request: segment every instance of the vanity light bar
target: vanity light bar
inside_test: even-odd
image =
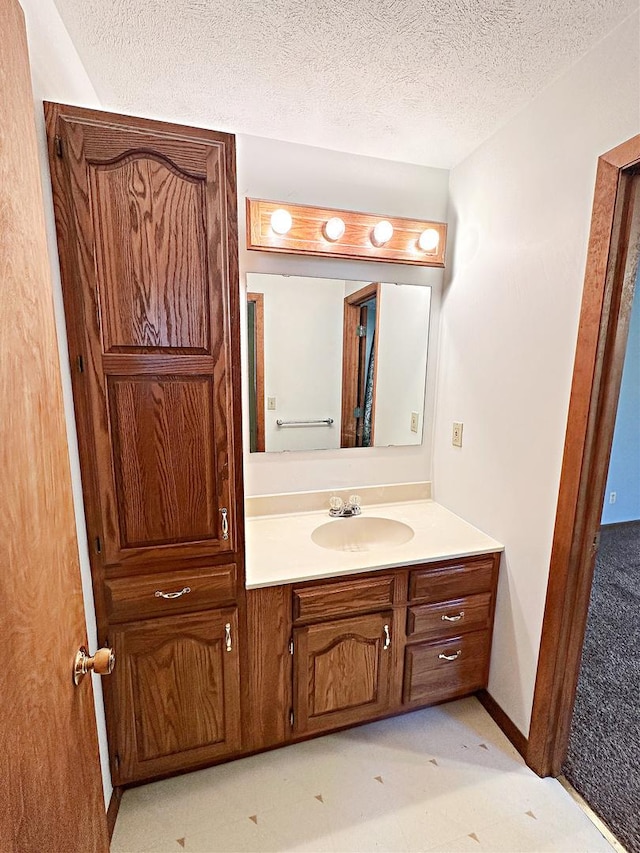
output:
[[[247,248],[251,250],[388,262],[437,267],[444,267],[447,225],[443,223],[300,205],[288,203],[247,198]]]

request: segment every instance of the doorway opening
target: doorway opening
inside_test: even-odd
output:
[[[377,365],[377,349],[380,309],[380,283],[372,283],[347,296],[344,300],[343,350],[341,433],[341,447],[370,447],[374,445]]]
[[[539,660],[526,762],[540,775],[559,775],[566,759],[589,606],[610,457],[640,252],[640,135],[599,157],[582,305],[570,401]]]
[[[247,297],[247,321],[249,396],[250,452],[265,452],[265,407],[264,384],[264,294],[248,292]]]
[[[637,277],[606,487],[588,615],[567,754],[562,771],[573,787],[629,850],[640,850],[640,778],[636,770],[640,759],[640,721],[637,709],[638,672],[638,643],[640,639],[640,298]]]

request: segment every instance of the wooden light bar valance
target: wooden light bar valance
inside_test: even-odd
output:
[[[308,206],[247,198],[247,247],[252,250],[310,255],[438,267],[444,267],[447,225],[443,223]]]

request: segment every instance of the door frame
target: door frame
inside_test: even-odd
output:
[[[256,292],[247,292],[247,305],[251,302],[254,306],[254,333],[255,371],[255,388],[249,388],[249,395],[255,395],[256,429],[256,452],[265,452],[265,407],[264,384],[265,367],[264,338],[264,294]]]
[[[374,442],[379,332],[380,324],[380,282],[372,282],[344,298],[343,331],[342,396],[341,407],[341,448],[358,446],[357,442],[358,428],[352,430],[353,413],[358,401],[360,382],[360,371],[366,371],[366,365],[361,357],[361,339],[354,337],[354,328],[360,324],[361,307],[375,297],[376,303],[376,312],[373,349],[372,353],[374,369],[371,436],[371,447]]]
[[[640,235],[640,134],[600,156],[598,163],[584,286],[565,441],[546,600],[526,762],[539,776],[559,775],[567,753],[571,723],[584,640],[597,543],[622,374],[635,281]]]

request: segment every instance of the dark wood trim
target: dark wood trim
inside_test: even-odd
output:
[[[247,292],[247,303],[252,302],[255,307],[255,319],[254,342],[256,362],[255,366],[256,378],[255,397],[256,425],[256,452],[265,452],[265,417],[264,370],[265,355],[264,346],[264,293]]]
[[[521,732],[502,708],[486,689],[482,689],[476,693],[478,700],[500,729],[522,757],[526,758],[528,746],[528,741],[525,735]]]
[[[536,683],[526,759],[530,767],[541,776],[558,775],[566,754],[580,663],[596,552],[594,541],[599,526],[615,420],[636,273],[638,239],[640,235],[638,181],[633,168],[640,160],[640,135],[602,156],[598,163],[582,305],[573,376]]]
[[[113,788],[107,812],[107,826],[109,841],[112,840],[114,830],[124,790],[122,787],[117,786]]]

